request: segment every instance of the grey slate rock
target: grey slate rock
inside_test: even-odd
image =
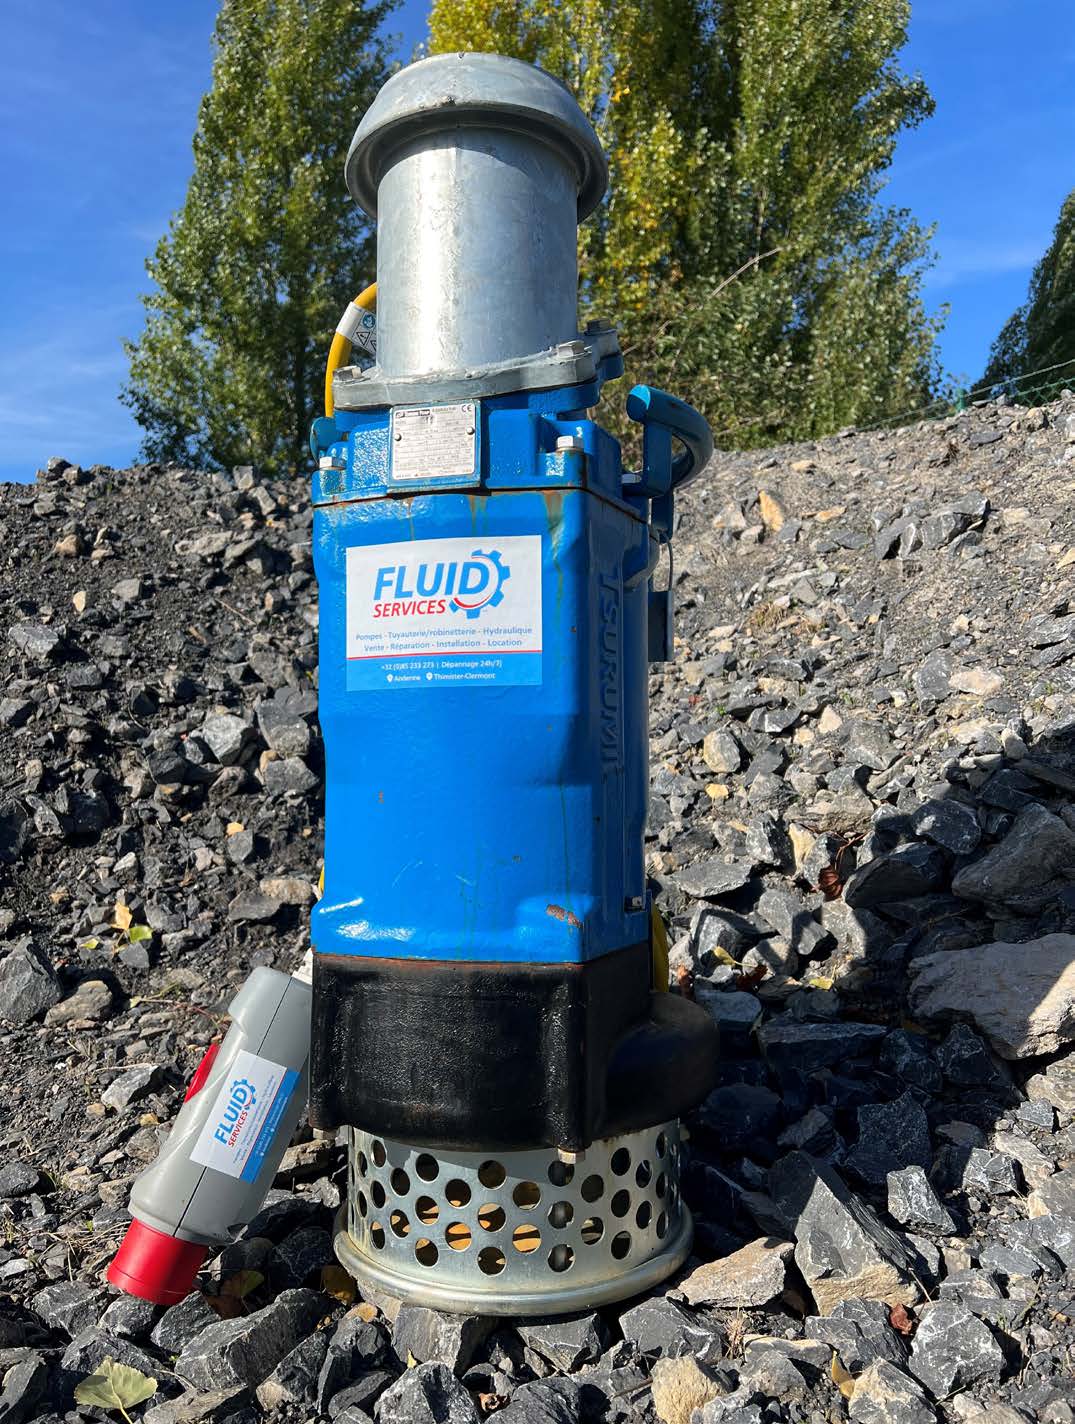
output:
[[[10,626],[8,633],[8,639],[19,651],[35,662],[42,663],[54,660],[58,657],[62,649],[62,639],[60,633],[54,628],[39,623],[29,622],[21,622]]]
[[[0,1394],[0,1424],[27,1424],[30,1420],[41,1417],[35,1409],[44,1393],[48,1380],[48,1367],[43,1356],[35,1352],[30,1352],[2,1371],[2,1390]]]
[[[751,993],[733,990],[725,991],[710,988],[702,979],[695,981],[694,1000],[705,1008],[718,1026],[722,1053],[726,1055],[749,1053],[752,1047],[752,1035],[763,1014],[761,1002]]]
[[[142,1064],[129,1069],[113,1080],[101,1094],[101,1101],[118,1111],[123,1111],[133,1103],[147,1095],[161,1078],[160,1067],[154,1064]]]
[[[277,1365],[267,1379],[257,1386],[256,1395],[263,1409],[271,1411],[285,1405],[302,1406],[313,1406],[316,1402],[318,1379],[328,1349],[329,1339],[327,1331],[315,1331],[297,1344]]]
[[[275,1248],[269,1260],[269,1273],[274,1285],[294,1288],[303,1285],[312,1274],[335,1260],[331,1237],[328,1231],[318,1227],[306,1227],[289,1234]]]
[[[781,1017],[771,1020],[758,1031],[758,1038],[764,1056],[774,1070],[795,1069],[808,1073],[824,1067],[838,1067],[851,1059],[868,1057],[878,1048],[885,1035],[885,1029],[879,1025],[857,1023],[848,1021],[838,1023],[790,1022]]]
[[[250,1424],[249,1391],[245,1388],[194,1393],[187,1392],[175,1398],[151,1406],[142,1417],[141,1424]]]
[[[879,1359],[901,1368],[905,1367],[908,1353],[906,1344],[889,1323],[889,1308],[883,1301],[865,1300],[852,1297],[840,1302],[828,1317],[809,1316],[803,1324],[807,1338],[822,1341],[836,1351],[841,1363],[850,1373],[857,1375]]]
[[[829,1313],[839,1302],[854,1296],[912,1305],[917,1298],[917,1288],[910,1282],[911,1255],[897,1234],[884,1226],[870,1207],[847,1189],[839,1175],[830,1167],[800,1152],[792,1152],[776,1163],[769,1173],[770,1193],[796,1241],[795,1260],[823,1315]]]
[[[865,1106],[858,1109],[859,1140],[847,1157],[846,1164],[861,1180],[873,1186],[885,1186],[889,1174],[911,1165],[927,1168],[933,1163],[927,1114],[909,1089],[898,1099],[891,1103]]]
[[[722,950],[738,959],[749,945],[759,937],[759,932],[752,922],[730,910],[708,905],[698,909],[692,919],[691,932],[695,955],[703,968],[707,967],[706,962],[718,950]]]
[[[114,1298],[101,1316],[99,1322],[102,1328],[138,1341],[147,1339],[161,1308],[138,1297],[122,1294]]]
[[[929,1305],[921,1311],[917,1330],[912,1342],[909,1366],[911,1373],[939,1400],[959,1390],[966,1389],[984,1379],[998,1379],[1004,1367],[1004,1355],[990,1329],[962,1305],[942,1300]]]
[[[126,1337],[107,1331],[94,1324],[84,1329],[73,1338],[61,1358],[61,1368],[80,1377],[93,1373],[107,1357],[153,1377],[160,1368],[159,1362]]]
[[[936,848],[920,844],[911,844],[869,860],[852,874],[844,886],[843,899],[851,908],[870,907],[893,901],[917,898],[941,889],[946,886],[946,867],[943,854]]]
[[[23,1196],[35,1190],[40,1179],[39,1171],[27,1163],[15,1160],[4,1163],[0,1168],[0,1199],[10,1199]]]
[[[1006,1089],[1010,1084],[1010,1079],[1005,1069],[995,1062],[985,1041],[966,1024],[955,1024],[935,1050],[936,1060],[948,1083],[955,1087]]]
[[[783,1119],[783,1105],[779,1096],[768,1088],[748,1083],[734,1083],[719,1087],[710,1094],[699,1110],[706,1127],[714,1133],[728,1152],[765,1150],[765,1146],[778,1132]]]
[[[856,1379],[855,1390],[848,1406],[849,1418],[856,1424],[932,1424],[937,1418],[936,1412],[919,1385],[903,1370],[886,1360],[876,1360]]]
[[[620,1315],[619,1323],[624,1339],[637,1346],[639,1353],[647,1357],[672,1357],[688,1354],[698,1354],[712,1344],[714,1337],[712,1329],[705,1324],[704,1319],[687,1310],[668,1297],[650,1297]]]
[[[274,759],[266,764],[263,773],[263,779],[266,793],[271,796],[283,796],[288,795],[305,796],[319,784],[319,778],[301,758],[292,756]]]
[[[175,1363],[176,1375],[194,1389],[207,1390],[258,1384],[266,1378],[283,1358],[311,1329],[323,1312],[323,1301],[316,1292],[308,1290],[284,1291],[275,1301],[250,1315],[233,1320],[221,1320],[203,1330],[188,1343]]]
[[[981,858],[957,872],[952,881],[952,891],[963,899],[1012,905],[1027,910],[1039,908],[1055,895],[1060,887],[1075,878],[1075,832],[1061,819],[1037,803],[1021,810],[1007,835]]]
[[[439,1363],[425,1363],[407,1370],[393,1386],[382,1394],[375,1407],[376,1424],[479,1424],[478,1412],[468,1392],[447,1366]]]
[[[947,697],[952,689],[950,681],[953,669],[953,662],[950,654],[942,650],[936,650],[928,655],[914,675],[913,682],[916,694],[921,702],[937,702]]]
[[[956,1229],[953,1219],[934,1191],[922,1165],[910,1165],[890,1172],[887,1177],[888,1198],[887,1207],[889,1215],[902,1226],[913,1230],[922,1229],[954,1234]]]
[[[981,1148],[972,1148],[968,1153],[962,1176],[962,1184],[965,1190],[983,1193],[988,1196],[1007,1195],[1018,1193],[1022,1185],[1018,1164],[1014,1158],[1006,1154]]]
[[[367,1321],[353,1310],[342,1317],[331,1337],[318,1380],[316,1400],[318,1412],[325,1412],[332,1398],[358,1375],[366,1373],[389,1362],[393,1353],[385,1326],[379,1320]],[[406,1359],[407,1351],[404,1346],[402,1358]]]
[[[981,838],[981,830],[978,819],[973,809],[953,799],[925,801],[915,812],[912,821],[916,835],[927,838],[955,854],[964,855],[976,850]]]
[[[817,922],[801,897],[789,890],[766,889],[761,896],[755,910],[760,919],[774,931],[790,943],[794,951],[804,958],[814,955],[828,938],[826,932]]]
[[[381,1395],[396,1382],[399,1374],[380,1367],[362,1374],[332,1397],[328,1405],[329,1416],[334,1421],[359,1415],[364,1419],[368,1419]]]
[[[419,1363],[436,1362],[445,1364],[455,1373],[462,1374],[469,1366],[476,1352],[497,1323],[494,1317],[447,1313],[420,1306],[403,1303],[393,1326],[393,1346],[401,1361],[412,1355]]]
[[[62,992],[58,979],[47,956],[28,939],[15,945],[0,963],[0,1019],[16,1025],[26,1024],[36,1019],[60,1000]]]
[[[751,877],[751,866],[745,862],[728,862],[719,857],[711,857],[679,872],[674,878],[677,887],[693,898],[718,898],[746,885]]]
[[[541,1356],[558,1371],[572,1372],[584,1365],[596,1363],[610,1341],[608,1330],[600,1316],[591,1311],[552,1320],[513,1321],[514,1329],[527,1346]]]
[[[97,1323],[101,1316],[108,1296],[107,1290],[89,1282],[63,1280],[45,1286],[32,1297],[30,1304],[34,1313],[52,1329],[61,1331],[73,1337]]]
[[[894,1075],[907,1085],[931,1094],[939,1093],[943,1086],[943,1074],[932,1056],[928,1042],[922,1035],[899,1029],[888,1033],[882,1045],[879,1057],[879,1065],[882,1070]]]
[[[233,765],[239,761],[248,743],[255,735],[253,726],[244,719],[229,713],[215,713],[208,716],[199,731],[199,736],[207,745],[218,762],[225,766]]]
[[[193,1291],[182,1301],[167,1309],[150,1332],[150,1341],[160,1349],[170,1354],[180,1354],[195,1337],[210,1326],[218,1322],[220,1318],[206,1302],[205,1298],[199,1291]]]

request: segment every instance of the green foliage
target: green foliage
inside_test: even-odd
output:
[[[356,124],[386,75],[386,53],[376,31],[395,0],[339,5],[329,0],[223,0],[215,27],[213,85],[202,101],[194,144],[194,168],[184,203],[146,266],[156,288],[143,298],[148,317],[142,337],[127,346],[131,373],[122,397],[144,430],[143,455],[149,459],[216,465],[252,462],[269,471],[291,472],[308,464],[307,433],[320,407],[325,354],[341,310],[372,277],[372,243],[368,224],[343,187],[343,161]]]
[[[1057,385],[1071,385],[1075,379],[1075,364],[1070,364],[1075,356],[1075,194],[1074,190],[1063,202],[1049,248],[1034,269],[1029,286],[1027,301],[1010,317],[993,344],[988,365],[980,383],[984,386],[1008,384],[1017,400],[1020,393],[1017,377],[1068,362],[1064,370],[1056,374]],[[1028,397],[1037,403],[1043,398],[1036,388]]]
[[[812,437],[848,423],[864,423],[927,401],[937,378],[933,345],[940,320],[926,315],[920,295],[921,273],[928,259],[928,236],[905,212],[884,208],[878,194],[900,130],[928,117],[933,104],[921,80],[903,75],[894,59],[906,38],[907,0],[592,0],[433,0],[431,49],[495,49],[537,62],[570,85],[596,126],[610,156],[611,198],[580,235],[580,298],[586,315],[609,315],[620,323],[630,373],[673,387],[698,402],[729,444]]]

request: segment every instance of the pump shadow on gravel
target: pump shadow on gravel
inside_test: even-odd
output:
[[[710,1009],[723,1033],[717,1088],[689,1121],[692,1155],[683,1190],[696,1219],[695,1255],[677,1284],[691,1302],[720,1312],[733,1349],[751,1330],[750,1310],[764,1336],[777,1335],[773,1311],[807,1340],[769,1342],[815,1382],[821,1356],[811,1355],[810,1342],[823,1341],[855,1375],[882,1357],[906,1372],[931,1401],[970,1389],[1035,1411],[1070,1390],[1070,1272],[1075,1260],[1075,723],[1037,740],[986,734],[923,799],[901,792],[898,806],[879,808],[866,834],[804,836],[770,815],[721,839],[721,848],[755,864],[752,877],[729,892],[685,903],[674,882],[666,890],[676,927],[689,926],[672,949],[672,982]]]

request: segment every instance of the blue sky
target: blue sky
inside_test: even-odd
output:
[[[120,342],[140,331],[144,260],[184,195],[198,101],[209,81],[215,0],[90,0],[4,0],[0,29],[0,161],[10,199],[0,233],[0,479],[26,479],[52,453],[88,463],[128,464],[136,454],[140,434],[116,396],[127,369]],[[953,308],[940,350],[947,369],[972,379],[980,373],[992,337],[1024,295],[1031,266],[1047,245],[1062,198],[1075,184],[1075,104],[1071,97],[1075,42],[1075,9],[1070,0],[915,0],[905,67],[922,72],[938,103],[935,118],[901,140],[886,196],[937,228],[938,263],[928,278],[927,300]],[[407,0],[392,24],[406,56],[424,33],[425,4]]]

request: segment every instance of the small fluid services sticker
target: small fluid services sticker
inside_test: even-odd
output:
[[[191,1154],[192,1161],[247,1182],[256,1179],[299,1079],[297,1072],[263,1057],[240,1049],[219,1090],[205,1125]]]
[[[348,548],[346,556],[346,683],[348,690],[380,690],[460,686],[540,684],[542,677],[542,540],[540,534],[499,538],[447,538]]]

